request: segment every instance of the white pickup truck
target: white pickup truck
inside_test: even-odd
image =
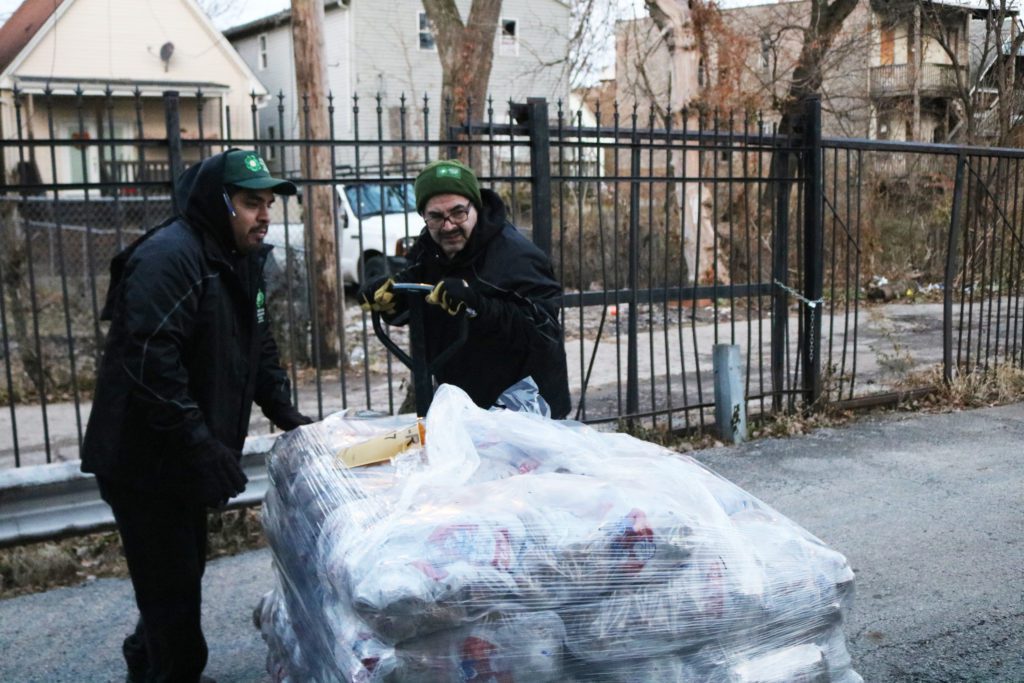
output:
[[[424,222],[416,211],[413,183],[398,181],[358,181],[337,185],[338,210],[338,259],[343,283],[360,284],[365,270],[365,278],[369,281],[386,271],[388,258],[393,270],[401,267],[404,245],[411,242],[420,233]],[[286,232],[288,245],[293,252],[292,257],[303,263],[305,259],[304,227],[301,221],[287,224],[271,224],[265,242],[276,247],[273,253],[274,260],[283,267],[285,263]]]

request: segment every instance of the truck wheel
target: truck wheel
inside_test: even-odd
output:
[[[364,266],[364,278],[365,282],[372,282],[377,278],[383,276],[387,273],[387,264],[384,256],[378,255],[366,259]]]

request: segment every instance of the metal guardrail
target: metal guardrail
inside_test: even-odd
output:
[[[80,472],[78,461],[0,470],[0,547],[12,546],[113,529],[114,521],[109,506],[102,500],[94,476]],[[229,503],[229,509],[258,505],[262,502],[267,486],[265,460],[277,435],[264,435],[247,438],[243,453],[242,466],[249,480],[245,491]]]

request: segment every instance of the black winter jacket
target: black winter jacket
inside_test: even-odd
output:
[[[562,289],[555,278],[549,258],[507,220],[504,203],[493,191],[481,190],[483,205],[476,225],[463,249],[449,260],[425,228],[408,255],[412,264],[398,279],[433,284],[446,277],[463,278],[480,297],[477,317],[470,320],[469,340],[436,374],[437,381],[461,387],[480,407],[490,407],[506,388],[531,375],[556,418],[561,419],[569,413],[570,403],[563,335],[559,320]],[[456,320],[436,306],[425,306],[425,322],[428,359],[433,359],[457,339],[459,327]]]
[[[232,448],[242,448],[254,399],[269,417],[290,406],[290,387],[269,328],[262,271],[270,246],[244,256],[235,251],[221,182],[224,154],[211,157],[183,174],[176,188],[178,207],[185,206],[183,215],[149,231],[112,260],[110,288],[102,317],[111,320],[82,452],[82,470],[153,490],[184,476],[184,452],[213,438]]]

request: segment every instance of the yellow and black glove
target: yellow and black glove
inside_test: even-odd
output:
[[[450,315],[455,316],[463,312],[471,318],[476,317],[480,304],[479,295],[473,291],[466,281],[459,278],[449,277],[438,282],[425,300],[429,304],[436,305]]]
[[[393,288],[395,282],[393,278],[388,276],[382,276],[364,284],[358,292],[358,300],[362,309],[368,312],[374,311],[386,314],[393,314],[396,310],[396,295]]]

